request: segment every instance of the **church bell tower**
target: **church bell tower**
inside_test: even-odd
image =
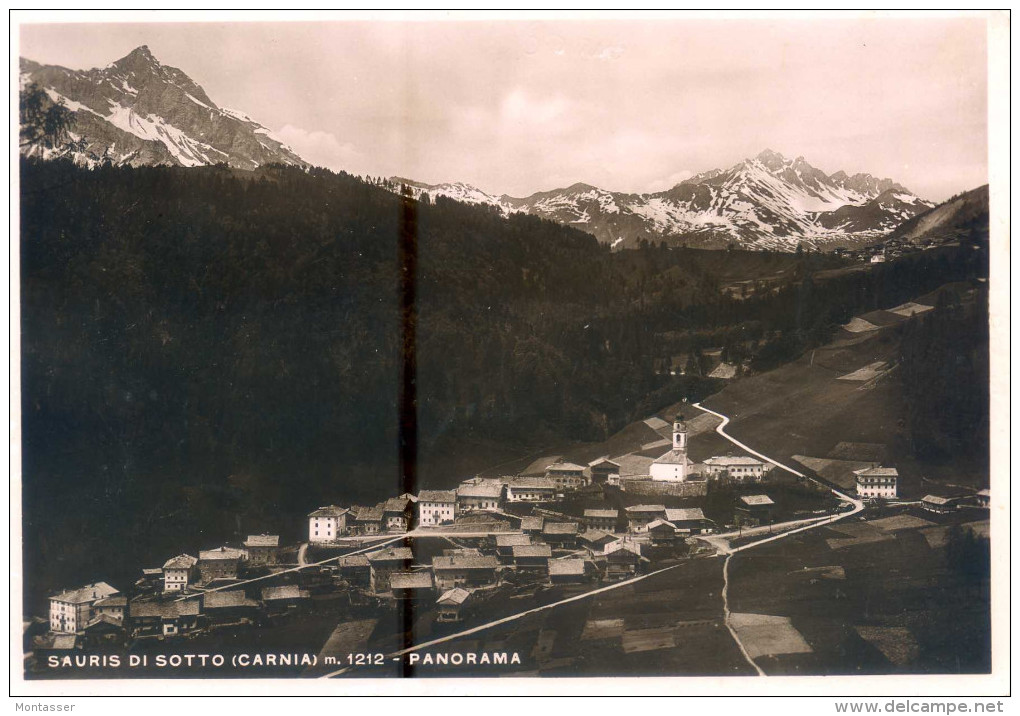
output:
[[[680,451],[686,453],[687,447],[687,427],[682,414],[677,414],[674,420],[673,427],[673,450]]]

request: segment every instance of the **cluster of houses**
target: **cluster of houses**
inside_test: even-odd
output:
[[[448,490],[422,490],[418,495],[404,494],[371,507],[325,505],[308,514],[308,541],[314,544],[332,543],[343,537],[411,531],[415,527],[435,527],[454,523],[460,517],[473,512],[502,513],[509,503],[550,503],[563,498],[567,493],[620,485],[620,464],[603,457],[587,466],[566,462],[557,462],[547,466],[543,476],[516,475],[493,478],[476,477],[464,481],[457,488]],[[687,445],[688,429],[682,415],[674,419],[672,447],[650,465],[647,479],[654,483],[682,483],[692,479],[731,479],[741,481],[760,481],[771,466],[750,456],[712,456],[696,466],[688,456]]]
[[[278,535],[249,535],[242,548],[224,547],[199,551],[198,556],[182,554],[169,558],[161,568],[142,569],[142,577],[135,585],[136,596],[131,599],[107,583],[100,582],[61,592],[49,598],[49,634],[37,640],[38,649],[62,650],[122,643],[127,637],[170,636],[191,631],[202,621],[234,623],[253,620],[258,614],[280,607],[290,608],[308,593],[295,586],[266,587],[259,592],[258,599],[249,598],[245,592],[225,589],[253,569],[277,564],[280,557],[280,540]]]
[[[920,242],[913,242],[902,239],[890,239],[881,244],[857,248],[849,248],[839,247],[833,250],[834,255],[848,258],[858,262],[883,263],[889,260],[899,258],[907,254],[913,253],[937,247],[937,243],[931,239],[926,239]]]

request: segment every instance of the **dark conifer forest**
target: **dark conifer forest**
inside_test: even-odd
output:
[[[697,373],[673,377],[656,367],[670,355],[718,346],[756,371],[769,370],[828,340],[839,325],[860,312],[895,305],[950,282],[982,274],[982,252],[939,249],[867,270],[818,279],[812,273],[841,265],[833,257],[731,253],[748,266],[748,278],[777,264],[790,265],[790,281],[742,300],[720,292],[719,253],[657,246],[612,253],[588,234],[522,214],[504,218],[493,211],[445,200],[416,202],[342,173],[272,166],[248,173],[221,167],[78,168],[69,163],[25,161],[21,164],[22,394],[26,593],[34,599],[48,589],[94,579],[125,580],[181,551],[212,547],[250,532],[273,531],[297,539],[305,512],[328,502],[369,504],[404,490],[398,465],[399,394],[405,342],[401,309],[401,236],[412,219],[417,265],[414,280],[418,487],[447,487],[468,476],[450,470],[448,456],[473,445],[478,470],[497,462],[477,446],[494,445],[521,453],[563,442],[602,440],[629,422],[686,397],[697,400],[719,389],[718,382]],[[926,450],[924,435],[947,430],[947,412],[970,419],[988,407],[958,393],[987,385],[987,333],[947,306],[904,339],[905,380],[919,407],[914,421],[919,450]],[[962,330],[965,361],[940,362],[958,349]]]

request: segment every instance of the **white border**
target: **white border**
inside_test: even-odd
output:
[[[752,702],[738,702],[735,695],[814,696],[822,699],[784,700],[784,713],[835,711],[831,704],[841,696],[871,696],[885,704],[892,695],[924,697],[1009,694],[1010,685],[1010,554],[1002,548],[993,549],[993,675],[965,676],[712,677],[528,678],[496,679],[340,679],[331,681],[294,679],[202,680],[27,681],[23,678],[21,645],[20,500],[20,336],[17,149],[18,25],[29,22],[281,22],[362,21],[589,20],[733,18],[732,11],[669,12],[409,11],[364,10],[355,12],[283,11],[237,12],[119,11],[15,11],[11,13],[10,60],[10,263],[9,267],[11,516],[9,551],[11,559],[10,644],[11,693],[28,696],[81,696],[226,695],[255,698],[290,694],[316,696],[355,695],[581,695],[685,695],[711,709],[719,707],[696,696],[728,696],[737,707],[759,708]],[[989,170],[992,242],[990,289],[991,337],[992,486],[998,518],[990,521],[993,546],[1009,544],[1009,226],[1010,189],[1009,140],[1009,16],[1007,12],[951,11],[910,11],[910,17],[985,17],[988,21],[989,82]],[[740,11],[740,19],[903,17],[902,13],[887,11]],[[137,713],[138,707],[159,714],[195,706],[164,700],[137,705],[132,700],[102,700],[103,711]],[[207,702],[231,709],[241,706],[233,699]]]

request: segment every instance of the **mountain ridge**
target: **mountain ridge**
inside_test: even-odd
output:
[[[134,166],[160,164],[197,166],[226,163],[235,168],[252,169],[272,162],[308,167],[307,163],[268,129],[243,113],[218,106],[196,82],[180,69],[160,63],[145,44],[102,68],[75,70],[21,58],[19,65],[21,90],[36,84],[51,103],[62,103],[71,113],[71,124],[53,147],[37,143],[21,148],[24,154],[46,158],[66,156],[77,162],[90,165],[107,162]]]
[[[800,243],[815,247],[839,241],[858,243],[877,242],[902,222],[933,206],[895,181],[861,172],[850,175],[842,169],[829,175],[809,164],[801,155],[791,161],[774,150],[767,149],[726,169],[707,170],[660,192],[642,193],[614,192],[581,182],[559,189],[537,192],[525,198],[491,194],[461,181],[430,185],[394,177],[389,182],[408,186],[415,195],[443,196],[470,204],[489,204],[504,213],[525,212],[579,228],[616,248],[633,247],[643,240],[719,248],[733,244],[749,248],[793,251]]]

